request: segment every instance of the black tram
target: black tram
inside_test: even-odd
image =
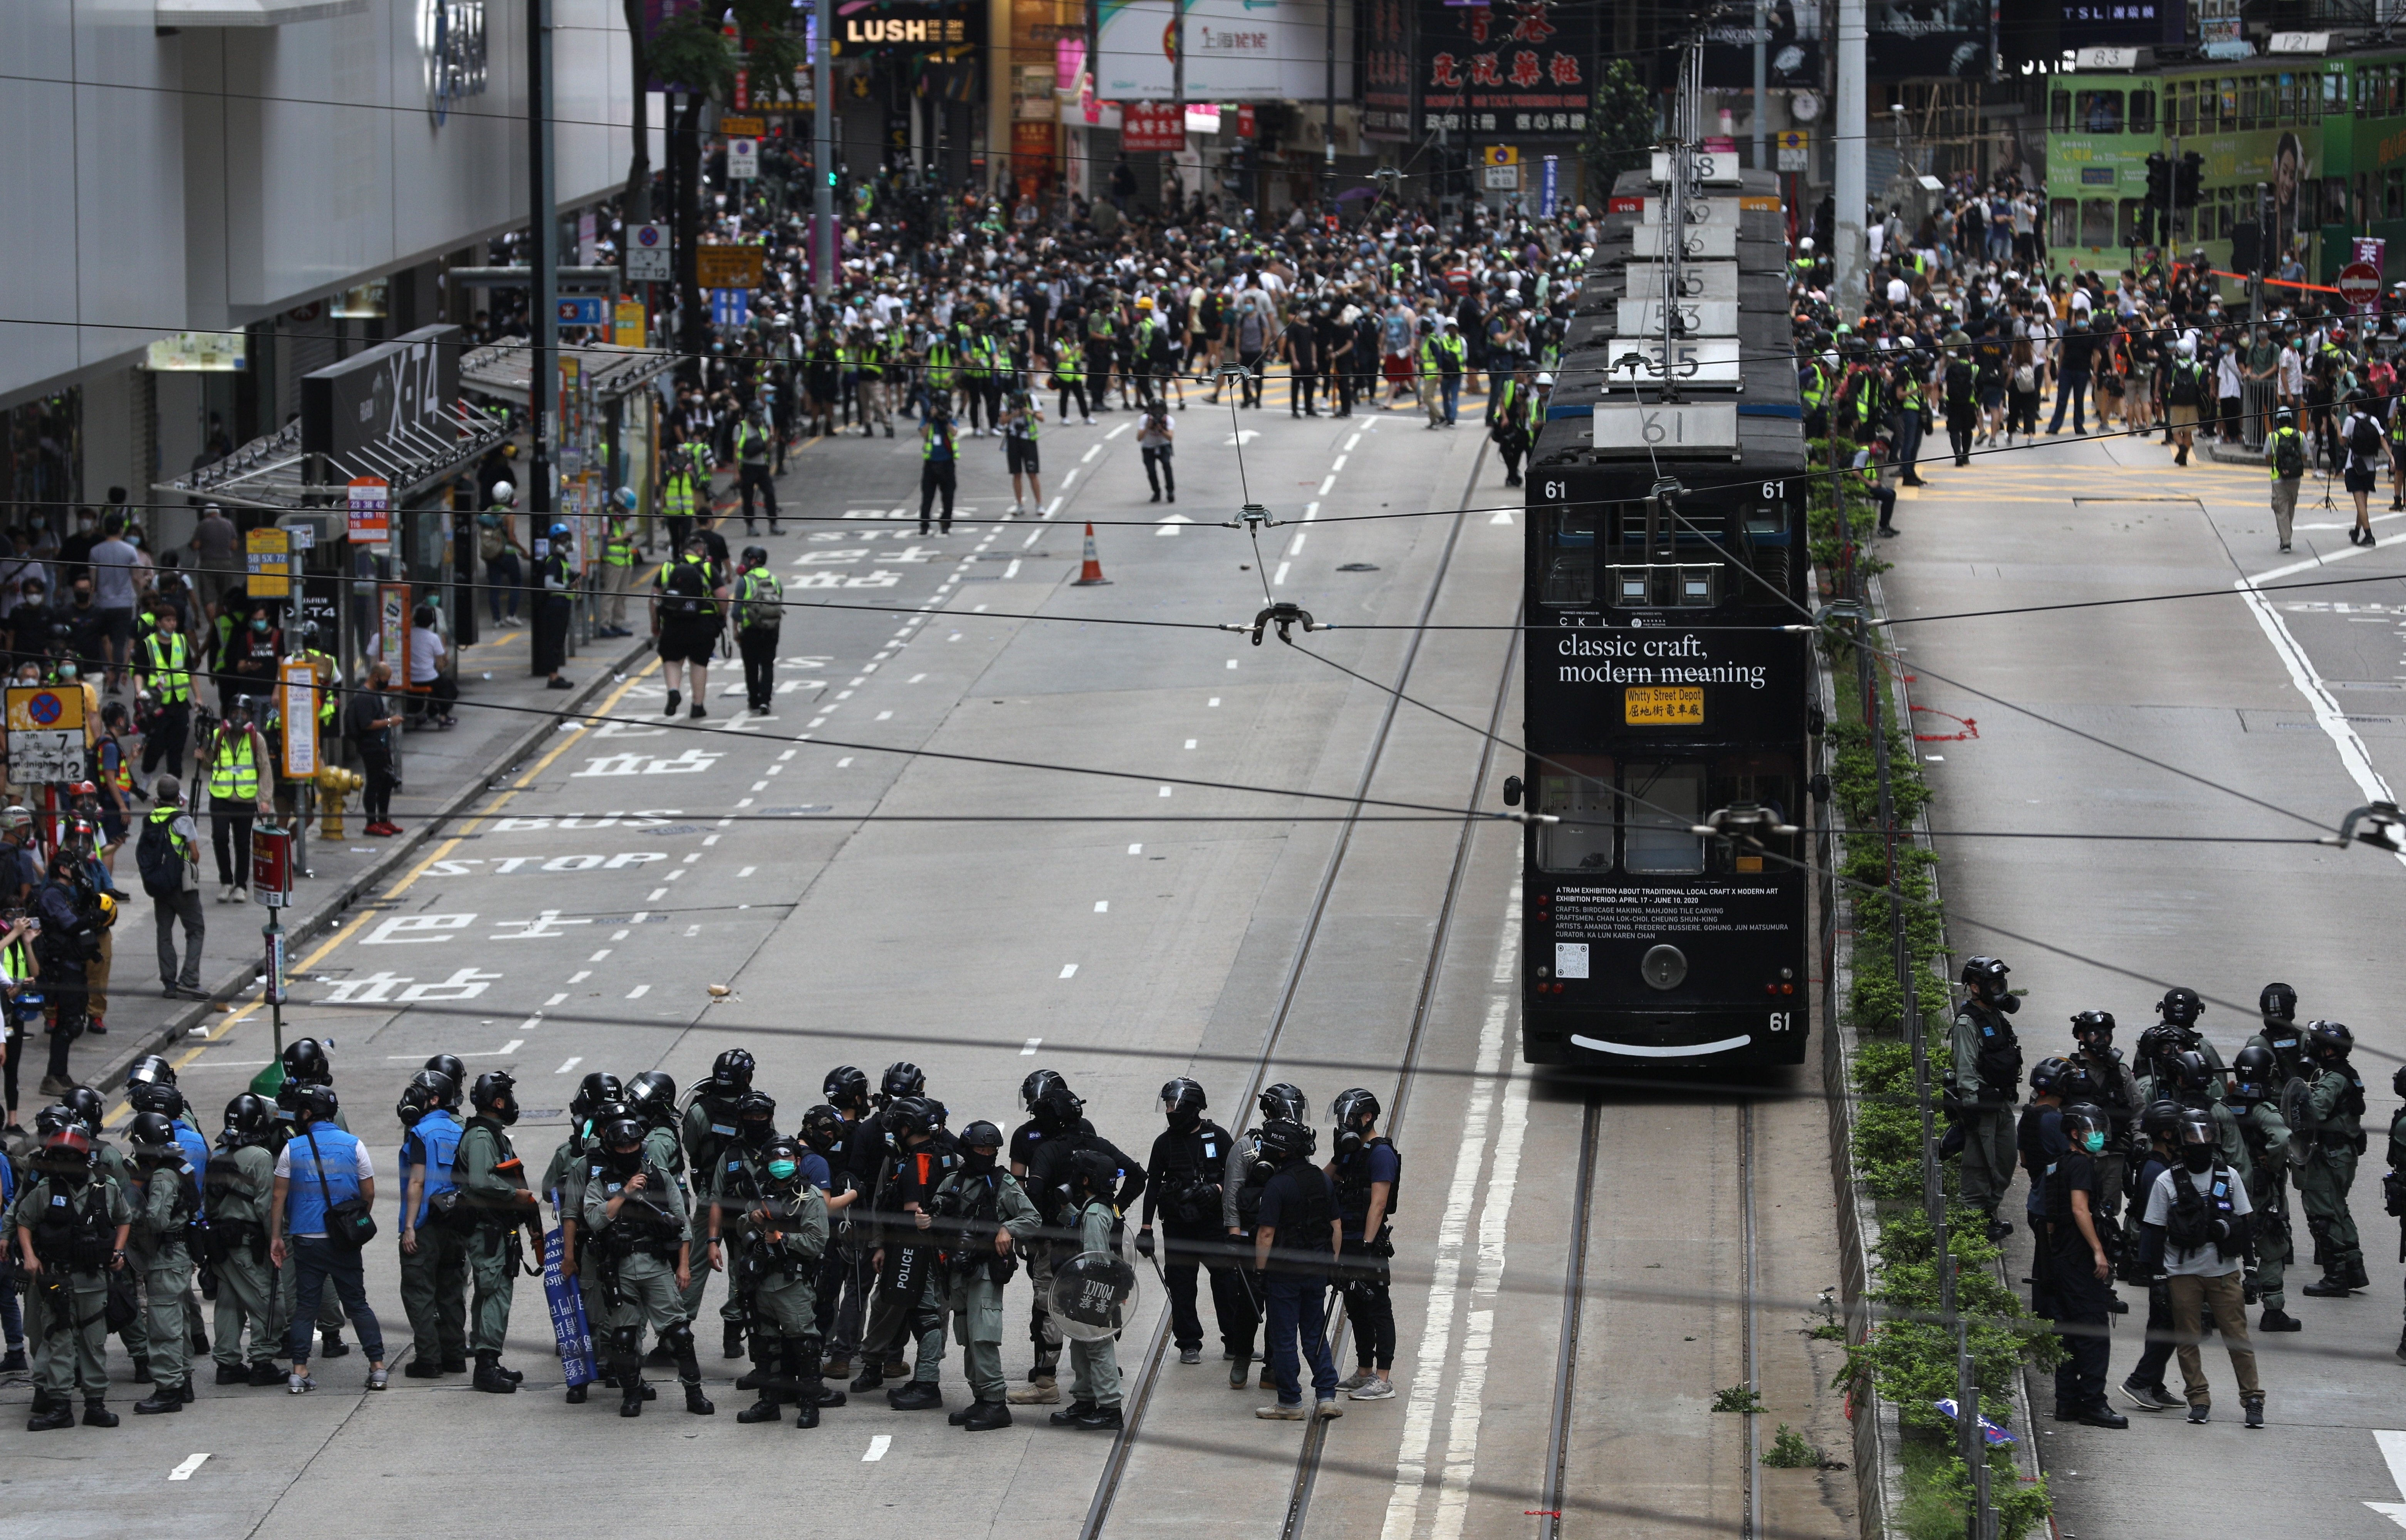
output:
[[[1699,191],[1709,207],[1677,276],[1691,340],[1652,338],[1665,293],[1649,204],[1661,191],[1635,173],[1621,179],[1527,474],[1525,800],[1560,822],[1532,822],[1524,847],[1523,1054],[1533,1064],[1728,1069],[1803,1061],[1810,1010],[1809,841],[1776,827],[1807,827],[1810,636],[1795,630],[1806,603],[1805,451],[1781,270],[1785,255],[1775,177],[1748,172]],[[1655,371],[1628,366],[1633,349],[1666,346],[1691,382],[1665,402]],[[1716,819],[1751,827],[1760,848],[1693,831]]]

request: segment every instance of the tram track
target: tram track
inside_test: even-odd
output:
[[[1343,824],[1323,867],[1295,945],[1285,966],[1274,1010],[1237,1107],[1250,1109],[1278,1055],[1292,1011],[1359,825],[1358,811],[1379,774],[1431,620],[1451,570],[1487,451],[1482,442],[1465,482],[1441,551],[1366,753],[1355,792],[1356,815]],[[1080,1532],[1080,1540],[1098,1540],[1110,1520],[1161,1372],[1169,1340],[1169,1311],[1163,1308],[1124,1398],[1124,1429],[1116,1434]],[[1385,1120],[1390,1128],[1398,1127],[1434,1001],[1479,823],[1465,816],[1458,834],[1442,899],[1427,949],[1395,1092]],[[1307,1422],[1288,1487],[1281,1532],[1282,1540],[1300,1540],[1327,1439],[1327,1421],[1314,1417]],[[1465,807],[1474,808],[1491,772],[1519,653],[1520,635],[1517,624],[1509,639]],[[1331,1352],[1341,1351],[1345,1335],[1341,1318],[1331,1331]]]

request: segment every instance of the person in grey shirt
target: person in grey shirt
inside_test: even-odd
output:
[[[100,613],[100,629],[107,668],[106,688],[113,693],[121,688],[133,642],[135,598],[134,570],[139,561],[139,552],[123,538],[124,515],[112,511],[104,521],[104,538],[92,547],[90,558],[95,591],[95,606]]]
[[[238,536],[234,525],[219,505],[209,504],[190,541],[195,560],[194,579],[198,594],[212,617],[223,590],[234,582]]]

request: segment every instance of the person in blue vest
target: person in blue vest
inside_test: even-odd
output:
[[[439,1194],[457,1191],[452,1170],[457,1146],[465,1128],[458,1114],[460,1089],[444,1071],[424,1068],[412,1077],[395,1109],[406,1131],[399,1154],[403,1191],[398,1218],[402,1301],[411,1327],[415,1351],[403,1373],[408,1378],[433,1378],[467,1371],[466,1307],[468,1270],[464,1231],[449,1215],[434,1212]]]
[[[294,1127],[275,1166],[273,1197],[268,1215],[271,1264],[281,1268],[291,1258],[297,1269],[296,1302],[290,1317],[288,1391],[298,1395],[317,1389],[308,1370],[319,1297],[330,1279],[358,1331],[369,1365],[365,1389],[381,1392],[389,1385],[380,1325],[365,1296],[361,1252],[330,1236],[330,1211],[354,1199],[372,1204],[375,1195],[373,1160],[363,1141],[335,1124],[337,1101],[332,1085],[306,1083],[290,1088]]]

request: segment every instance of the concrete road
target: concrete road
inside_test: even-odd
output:
[[[1011,520],[998,445],[970,440],[955,532],[918,536],[911,440],[814,444],[788,467],[786,534],[767,544],[794,600],[877,607],[796,612],[786,623],[774,714],[749,718],[731,668],[712,670],[706,722],[667,718],[656,669],[620,681],[593,725],[568,730],[344,930],[303,957],[283,1033],[331,1038],[339,1088],[389,1172],[400,1133],[387,1108],[405,1074],[438,1050],[519,1078],[521,1151],[546,1159],[579,1075],[661,1067],[687,1085],[728,1046],[751,1048],[789,1127],[834,1064],[921,1063],[953,1121],[1019,1122],[1015,1087],[1036,1067],[1067,1074],[1102,1132],[1139,1155],[1158,1130],[1157,1087],[1192,1073],[1233,1128],[1257,1123],[1245,1086],[1294,1079],[1323,1123],[1337,1092],[1365,1084],[1401,1110],[1396,1398],[1355,1405],[1330,1431],[1301,1526],[1310,1534],[1526,1535],[1544,1487],[1582,1094],[1520,1070],[1514,1009],[1520,828],[1408,811],[1493,808],[1517,756],[1384,688],[1518,740],[1512,632],[1521,586],[1521,521],[1475,425],[1429,432],[1411,413],[1292,421],[1276,399],[1238,425],[1197,403],[1180,419],[1180,504],[1148,503],[1126,414],[1046,431],[1046,517]],[[462,1462],[527,1473],[490,1489],[515,1533],[584,1534],[591,1504],[557,1501],[548,1473],[587,1467],[621,1515],[690,1523],[695,1493],[776,1465],[780,1508],[821,1509],[826,1477],[867,1533],[1064,1536],[1085,1520],[1111,1441],[1045,1426],[1043,1406],[987,1438],[871,1403],[829,1413],[816,1433],[734,1424],[743,1397],[702,1322],[715,1419],[686,1418],[667,1397],[630,1427],[607,1404],[564,1406],[538,1287],[521,1283],[509,1357],[529,1378],[513,1400],[401,1379],[382,1397],[359,1392],[359,1358],[321,1363],[314,1397],[202,1388],[187,1414],[33,1441],[7,1489],[11,1518],[75,1535],[162,1511],[199,1537],[303,1524],[396,1535],[462,1501]],[[1705,1411],[1716,1388],[1741,1381],[1733,1102],[1617,1105],[1592,1217],[1569,1506],[1641,1535],[1722,1526],[1745,1501],[1745,1420]],[[1276,1534],[1287,1519],[1303,1434],[1250,1415],[1269,1392],[1228,1390],[1213,1338],[1200,1366],[1160,1365],[1111,1509],[1107,1533]],[[1819,1103],[1801,1081],[1760,1114],[1765,1293],[1805,1297],[1836,1282]],[[1763,1388],[1776,1413],[1836,1448],[1844,1430],[1794,1311],[1762,1313]],[[219,1108],[271,1056],[269,1019],[250,1007],[191,1045],[182,1081],[201,1107]],[[1845,1479],[1767,1471],[1769,1508],[1788,1533],[1844,1533]],[[1340,627],[1285,646],[1207,628],[1252,621],[1267,598]],[[404,1340],[390,1242],[378,1242],[368,1275],[396,1359]],[[1144,1368],[1163,1298],[1153,1287],[1120,1351],[1132,1378]],[[1007,1370],[1027,1367],[1025,1281],[1011,1288]],[[1072,587],[1090,517],[1111,587]],[[1281,524],[1256,536],[1216,527],[1251,500]],[[1364,789],[1396,804],[1347,830],[1341,815]],[[189,1484],[152,1489],[204,1450]]]
[[[2297,986],[2302,1017],[2341,1019],[2356,1031],[2372,1143],[2352,1199],[2374,1287],[2344,1300],[2304,1299],[2297,1289],[2315,1277],[2301,1222],[2286,1308],[2305,1324],[2298,1335],[2257,1335],[2270,1427],[2244,1431],[2229,1359],[2211,1342],[2202,1358],[2216,1420],[2201,1430],[2173,1413],[2133,1414],[2128,1433],[2042,1424],[2042,1444],[2066,1535],[2291,1532],[2367,1537],[2393,1532],[2393,1519],[2367,1505],[2406,1497],[2380,1439],[2400,1426],[2397,1226],[2382,1214],[2379,1176],[2405,1031],[2394,1018],[2395,924],[2404,871],[2388,854],[2306,843],[2406,775],[2406,584],[2405,517],[2378,505],[2380,546],[2351,547],[2347,494],[2317,510],[2318,481],[2302,497],[2294,553],[2277,553],[2261,470],[2210,464],[2173,469],[2170,451],[2147,441],[2061,439],[1954,469],[1940,459],[1930,489],[1900,502],[1886,590],[1897,619],[2205,590],[2211,597],[1898,625],[1943,854],[1952,936],[1959,950],[2003,955],[2031,992],[2017,1022],[2029,1058],[2070,1049],[2067,1017],[2086,1008],[2112,1010],[2129,1053],[2166,986],[2191,985],[2209,1001],[2201,1025],[2228,1060],[2255,1028],[2258,989],[2277,978]],[[2144,1300],[2116,1322],[2116,1382],[2137,1356]]]

